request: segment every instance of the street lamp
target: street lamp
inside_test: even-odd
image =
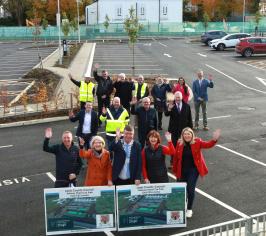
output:
[[[77,14],[78,28],[78,41],[80,44],[80,32],[79,19],[79,0],[76,0],[77,6]]]
[[[245,31],[245,0],[243,0],[243,34]]]
[[[61,22],[60,9],[60,5],[59,0],[57,0],[58,10],[57,14],[56,15],[57,24],[58,28],[58,35],[59,43],[58,41],[59,51],[59,64],[62,65],[62,61],[61,46]]]

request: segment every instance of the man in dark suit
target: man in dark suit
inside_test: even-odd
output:
[[[141,147],[139,143],[133,140],[134,134],[134,128],[129,125],[127,125],[124,130],[124,135],[122,140],[119,128],[116,133],[116,138],[111,145],[109,151],[113,153],[113,160],[112,179],[114,184],[117,185],[140,184],[141,176],[142,165],[141,160]]]
[[[89,148],[89,144],[92,137],[96,135],[98,130],[98,121],[97,114],[92,108],[92,103],[90,102],[86,102],[85,107],[85,109],[80,110],[75,116],[73,112],[74,111],[70,111],[69,116],[70,121],[73,122],[79,120],[79,124],[77,129],[76,136],[79,137],[83,138],[85,141],[85,145],[83,146],[87,149]]]
[[[180,137],[182,130],[186,127],[194,128],[193,127],[191,111],[189,104],[186,103],[182,101],[182,93],[178,91],[174,94],[174,96],[175,100],[173,102],[168,105],[167,111],[165,111],[165,116],[170,116],[168,130],[172,135],[172,141],[174,146],[176,146],[177,141]],[[171,165],[172,163],[172,156],[171,158]]]

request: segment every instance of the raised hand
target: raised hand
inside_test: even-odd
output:
[[[108,186],[112,186],[113,184],[114,183],[110,180],[108,180]]]
[[[217,141],[220,137],[221,133],[221,129],[217,129],[217,130],[213,132],[213,140]]]
[[[132,99],[132,102],[131,100],[130,104],[135,105],[137,103],[137,99],[135,95]]]
[[[46,128],[45,131],[45,138],[49,138],[49,140],[52,136],[52,128]]]
[[[69,112],[69,116],[70,118],[74,117],[74,114],[73,110],[70,110]]]
[[[213,80],[213,76],[210,74],[208,74],[208,80],[212,81]]]
[[[165,84],[169,84],[169,80],[165,78],[164,77],[163,81]]]
[[[97,63],[95,63],[94,66],[95,69],[97,69],[101,66]]]
[[[145,184],[149,184],[150,183],[149,179],[144,179]]]
[[[69,180],[77,179],[76,178],[76,174],[75,173],[71,173],[70,175],[69,173]]]
[[[121,136],[120,128],[117,128],[116,131],[116,139],[117,141],[120,140]]]
[[[85,142],[85,140],[83,138],[79,137],[79,142],[81,146],[84,146]]]
[[[165,131],[165,137],[168,143],[169,142],[171,141],[171,133],[167,131],[166,133]]]

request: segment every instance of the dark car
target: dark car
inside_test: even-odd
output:
[[[227,36],[227,33],[223,31],[218,30],[214,30],[212,31],[208,31],[202,34],[201,37],[201,42],[207,45],[209,45],[209,42],[214,39],[219,39],[225,36],[226,34]]]
[[[239,43],[236,46],[235,51],[243,56],[248,57],[252,56],[252,54],[266,54],[266,37],[249,37],[247,38],[241,39]]]

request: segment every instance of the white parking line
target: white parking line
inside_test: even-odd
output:
[[[230,115],[223,115],[225,116],[221,116],[206,118],[209,120],[215,119],[228,118],[232,116]],[[201,117],[200,120],[203,120]]]
[[[3,146],[0,146],[0,149],[5,148],[13,147],[13,145],[7,145]]]
[[[159,44],[165,47],[169,47],[168,46],[160,42],[159,43]]]
[[[197,53],[198,55],[203,57],[207,57],[207,55],[199,53]]]
[[[163,55],[168,57],[171,58],[172,56],[170,54],[164,53]]]
[[[263,79],[259,77],[256,77],[256,79],[258,79],[262,84],[266,86],[266,79]]]
[[[260,142],[254,139],[249,140],[256,143],[258,143]]]
[[[259,67],[249,64],[246,63],[241,61],[238,61],[239,63],[252,67],[256,69],[265,70],[264,68]]]
[[[235,151],[231,149],[230,149],[218,144],[218,145],[215,146],[225,150],[235,154],[244,158],[245,159],[246,159],[255,163],[263,166],[266,167],[266,163],[264,163],[260,161],[254,159],[250,157]]]
[[[157,71],[161,71],[164,69],[150,69],[152,68],[147,69],[143,69],[135,68],[136,71],[145,71],[149,70],[150,71],[155,71],[153,70]],[[108,69],[108,71],[120,71],[118,70],[129,71],[133,69],[131,69],[117,68],[115,69]]]
[[[266,91],[262,91],[248,86],[240,82],[234,78],[217,69],[207,64],[205,64],[206,66],[225,76],[233,81],[238,84],[248,89],[258,92],[265,94],[266,94]]]
[[[249,216],[232,207],[225,203],[212,196],[197,188],[196,187],[196,192],[202,195],[210,200],[227,209],[242,217],[249,217]],[[174,179],[176,179],[176,177],[172,174],[168,172],[168,176]]]

